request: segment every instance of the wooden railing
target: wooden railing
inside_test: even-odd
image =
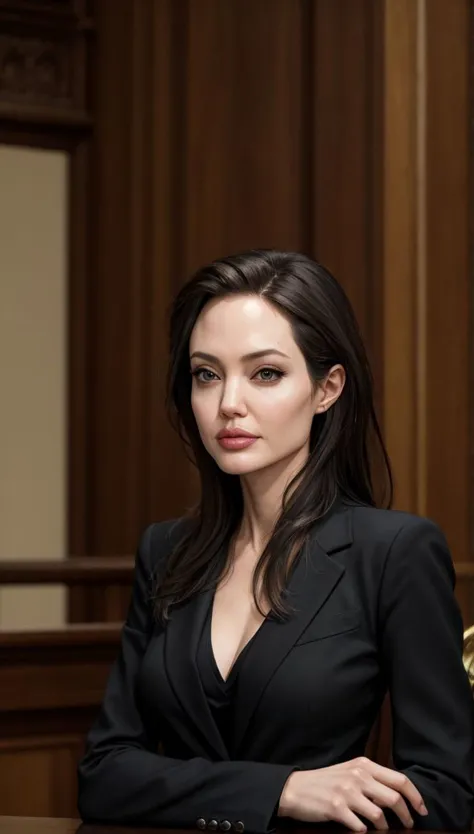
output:
[[[99,556],[95,557],[76,557],[55,561],[0,561],[0,586],[24,585],[60,584],[69,588],[86,587],[97,590],[105,599],[106,620],[110,622],[123,620],[125,607],[124,602],[127,598],[132,579],[134,560],[132,556]],[[466,628],[474,622],[474,563],[460,562],[456,564],[457,585],[456,592],[461,607]]]
[[[105,622],[121,622],[125,617],[128,605],[134,565],[134,556],[114,556],[74,557],[58,560],[0,561],[0,586],[50,585],[58,584],[66,587],[69,593],[68,604],[70,614],[67,618],[73,622],[85,620],[83,602],[80,606],[81,615],[75,616],[75,594],[79,594],[81,599],[87,598],[88,621]]]
[[[85,736],[98,711],[111,665],[117,655],[126,602],[130,592],[134,561],[132,556],[70,558],[56,561],[0,561],[0,587],[60,584],[70,589],[83,588],[105,600],[108,622],[69,624],[57,629],[0,631],[0,802],[3,814],[23,816],[76,817],[76,767],[83,750]]]
[[[110,584],[127,585],[131,583],[134,561],[132,556],[98,556],[96,557],[74,557],[58,560],[0,561],[0,585],[52,584],[57,583],[70,587],[89,584],[96,585]]]

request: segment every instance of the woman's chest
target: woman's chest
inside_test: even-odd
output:
[[[254,599],[251,576],[237,574],[218,587],[211,601],[211,647],[218,668],[223,678],[227,679],[237,659],[246,646],[255,637],[265,620],[265,612],[269,609],[261,603],[263,610],[259,610]]]

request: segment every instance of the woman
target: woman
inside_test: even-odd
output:
[[[390,468],[375,415],[369,367],[351,307],[341,287],[327,271],[303,255],[272,251],[253,251],[218,261],[200,270],[178,294],[171,315],[169,402],[178,429],[201,473],[201,497],[198,507],[181,519],[153,524],[144,534],[138,550],[130,609],[123,629],[120,654],[111,674],[99,716],[88,737],[87,749],[79,768],[79,810],[84,820],[243,832],[267,832],[282,819],[309,822],[337,821],[355,832],[392,825],[430,829],[469,829],[473,813],[473,714],[470,688],[462,660],[462,620],[453,594],[454,572],[446,541],[435,523],[404,513],[376,508],[372,474],[377,448],[391,498]],[[387,689],[392,699],[394,769],[379,765],[363,756],[367,740]]]

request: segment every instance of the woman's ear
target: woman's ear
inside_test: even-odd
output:
[[[346,377],[344,367],[339,364],[332,367],[324,379],[318,384],[317,399],[315,407],[315,414],[320,414],[326,412],[337,400],[341,394],[344,387]]]

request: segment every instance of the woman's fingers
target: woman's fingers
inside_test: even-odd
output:
[[[372,784],[368,785],[364,791],[371,800],[382,808],[388,808],[395,812],[403,824],[405,828],[409,828],[413,827],[414,823],[412,816],[404,799],[398,792],[391,789],[373,779]]]
[[[418,790],[408,777],[404,774],[375,763],[370,761],[371,766],[369,769],[371,776],[383,784],[397,792],[402,794],[410,803],[415,810],[422,815],[426,815],[427,811],[422,796]]]
[[[351,803],[351,809],[372,823],[377,830],[387,830],[389,827],[382,808],[366,797],[365,796],[361,796]]]
[[[340,823],[349,829],[360,834],[364,834],[368,831],[366,826],[349,807],[345,806],[336,810],[333,817],[334,821]]]

